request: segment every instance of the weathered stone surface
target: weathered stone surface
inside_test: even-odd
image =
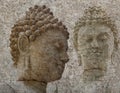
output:
[[[58,90],[58,93],[80,93],[79,86],[81,86],[81,77],[83,70],[82,66],[79,65],[77,55],[75,51],[75,49],[73,45],[73,34],[74,30],[75,22],[77,22],[79,18],[83,16],[84,10],[90,6],[101,6],[112,19],[116,21],[115,22],[119,33],[120,27],[120,1],[118,0],[1,0],[0,3],[0,81],[10,82],[12,86],[13,85],[15,84],[11,83],[16,79],[16,69],[12,67],[13,65],[13,61],[11,60],[11,56],[9,51],[9,38],[11,31],[11,27],[14,25],[17,20],[25,15],[25,11],[30,7],[34,6],[35,4],[40,5],[46,4],[51,10],[55,16],[56,17],[62,21],[66,26],[67,27],[70,34],[69,44],[69,48],[68,52],[70,60],[69,61],[66,66],[65,70],[62,77],[59,81],[52,82],[48,85],[47,89],[48,93],[53,93]],[[85,89],[88,93],[101,93],[103,90],[103,93],[105,89],[109,87],[112,91],[112,93],[119,93],[120,79],[120,66],[119,62],[120,58],[118,52],[114,52],[116,56],[113,56],[112,63],[108,62],[107,65],[108,72],[107,73],[105,77],[104,75],[103,81],[98,82],[94,82],[88,85]],[[105,82],[109,82],[109,84],[107,83]]]
[[[15,93],[15,90],[9,85],[4,83],[0,83],[0,93]]]

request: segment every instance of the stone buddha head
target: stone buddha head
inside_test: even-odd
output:
[[[110,18],[105,12],[105,11],[100,8],[102,7],[93,6],[95,7],[89,7],[89,8],[85,10],[83,17],[82,16],[76,24],[74,32],[74,43],[76,50],[78,54],[78,56],[81,61],[82,66],[84,71],[83,74],[83,79],[91,81],[96,80],[97,80],[104,75],[107,69],[107,62],[110,60],[114,49],[117,49],[118,45],[117,35],[117,31],[116,27],[114,23]]]
[[[23,81],[29,81],[48,82],[60,79],[62,75],[65,65],[65,64],[68,60],[67,49],[68,49],[67,40],[69,35],[67,31],[67,28],[61,23],[63,22],[58,21],[58,19],[54,17],[52,12],[51,12],[49,8],[47,8],[44,4],[43,6],[39,6],[35,5],[34,7],[29,8],[29,10],[27,11],[25,16],[16,22],[16,23],[12,28],[10,39],[10,45],[12,58],[17,69],[19,75],[18,76],[18,80]]]

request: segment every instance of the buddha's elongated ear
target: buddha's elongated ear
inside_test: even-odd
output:
[[[18,48],[20,52],[20,53],[25,54],[29,52],[29,41],[28,37],[23,33],[25,32],[21,32],[18,39]]]

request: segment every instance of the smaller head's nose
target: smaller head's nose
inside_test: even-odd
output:
[[[63,53],[62,55],[61,53],[60,59],[62,62],[67,63],[69,60],[67,53]]]
[[[97,40],[94,39],[91,43],[91,46],[96,48],[97,47],[98,49],[99,46]]]

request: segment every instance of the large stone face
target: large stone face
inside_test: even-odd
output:
[[[118,0],[4,0],[0,1],[0,60],[0,71],[0,82],[4,81],[13,85],[19,89],[19,87],[12,83],[16,80],[16,76],[17,74],[15,68],[13,68],[13,62],[11,58],[9,44],[9,39],[11,31],[11,27],[15,24],[17,20],[25,15],[25,11],[30,7],[34,6],[35,4],[40,5],[46,4],[53,12],[55,16],[56,17],[60,19],[67,27],[69,31],[70,35],[69,43],[69,48],[68,52],[69,56],[70,59],[65,68],[62,78],[58,81],[53,82],[49,83],[48,87],[47,88],[48,93],[53,93],[58,91],[58,93],[80,93],[80,87],[82,87],[82,91],[86,93],[110,93],[110,89],[113,93],[119,93],[120,82],[120,72],[119,55],[118,51],[113,53],[116,54],[112,56],[112,62],[108,62],[106,65],[108,70],[107,71],[102,81],[96,82],[89,84],[85,87],[81,86],[82,85],[80,81],[83,70],[83,69],[78,60],[73,43],[73,34],[75,23],[79,18],[83,16],[84,10],[89,6],[96,5],[100,6],[104,9],[105,9],[108,15],[115,21],[118,31],[120,30],[120,10],[120,1]],[[24,87],[22,91],[23,93],[24,89]]]
[[[35,93],[39,93],[45,93],[45,89],[44,87],[44,92],[42,88],[40,88],[40,86],[44,86],[48,84],[47,83],[52,81],[59,80],[61,77],[65,67],[65,63],[69,60],[67,55],[68,45],[67,40],[69,36],[69,34],[65,25],[63,25],[61,21],[60,23],[57,18],[55,18],[49,8],[48,9],[45,5],[41,6],[35,5],[34,7],[30,7],[26,14],[23,18],[19,19],[12,28],[11,34],[10,37],[10,45],[12,58],[14,62],[14,66],[16,67],[17,73],[18,81],[22,81],[23,83],[31,88],[37,92]],[[33,86],[34,84],[34,88]]]
[[[69,36],[69,32],[68,34],[67,29],[62,23],[63,22],[59,22],[57,18],[55,18],[49,8],[48,9],[45,5],[41,6],[35,5],[34,7],[30,7],[26,14],[23,18],[19,19],[12,28],[11,34],[10,37],[10,45],[12,58],[16,67],[18,71],[19,77],[18,75],[18,80],[25,81],[32,81],[45,82],[45,83],[56,80],[60,79],[64,69],[65,65],[65,64],[68,60],[68,56],[67,53],[68,47],[67,40]]]

